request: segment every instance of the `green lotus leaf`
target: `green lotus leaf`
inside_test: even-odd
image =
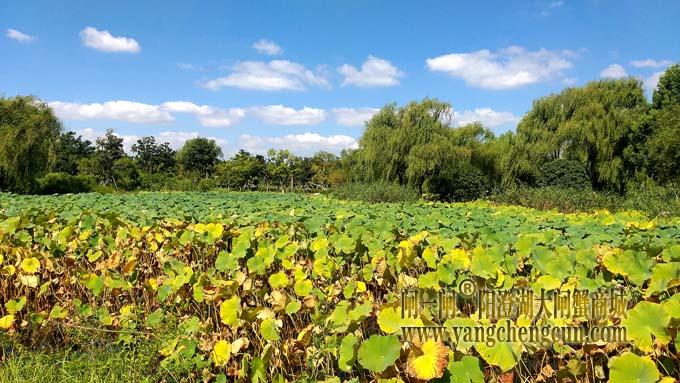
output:
[[[401,348],[399,340],[396,336],[390,335],[386,336],[378,335],[372,335],[371,337],[362,341],[358,351],[358,360],[362,367],[374,372],[382,372],[394,364],[399,357]]]
[[[480,367],[480,363],[479,359],[473,356],[463,356],[460,361],[453,361],[453,357],[450,358],[448,369],[451,376],[450,383],[484,383],[484,375]]]
[[[650,357],[646,356],[641,357],[630,352],[626,352],[619,356],[614,357],[609,361],[610,377],[610,383],[630,383],[655,382],[659,380],[660,374],[654,362]]]
[[[340,369],[346,372],[351,372],[356,358],[356,346],[358,342],[357,337],[353,334],[348,334],[342,339],[339,350],[339,354],[338,365]]]
[[[276,341],[280,339],[276,320],[272,318],[268,318],[263,320],[260,327],[260,331],[262,336],[265,340],[272,341]]]
[[[631,310],[627,311],[627,317],[621,322],[627,331],[627,337],[632,341],[633,345],[646,352],[652,352],[654,338],[662,344],[666,344],[670,341],[670,337],[666,333],[666,328],[670,321],[670,317],[661,305],[655,303],[643,301],[639,303]]]

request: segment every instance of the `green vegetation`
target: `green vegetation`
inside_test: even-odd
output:
[[[680,277],[680,220],[659,218],[652,220],[637,212],[563,214],[481,202],[447,204],[443,203],[375,204],[337,200],[321,195],[207,192],[193,193],[86,194],[55,196],[27,196],[0,194],[0,343],[0,381],[206,381],[369,381],[380,378],[458,381],[464,377],[534,381],[549,371],[572,380],[597,381],[626,376],[668,381],[679,378],[676,328],[680,320],[680,295],[676,294]],[[534,342],[507,343],[461,342],[451,348],[431,338],[412,344],[401,341],[402,326],[423,326],[441,321],[424,311],[411,319],[399,315],[399,291],[412,286],[433,292],[458,285],[467,278],[502,291],[523,285],[535,291],[609,291],[623,286],[632,305],[626,315],[609,311],[608,316],[556,318],[534,312],[536,324],[591,326],[601,323],[622,323],[631,344],[589,345]],[[447,325],[494,326],[495,319],[474,301],[468,301]],[[508,319],[521,328],[532,320],[522,315]]]

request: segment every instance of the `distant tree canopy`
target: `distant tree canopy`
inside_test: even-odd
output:
[[[12,98],[0,98],[0,190],[22,193],[29,193],[34,192],[37,186],[37,179],[47,173],[56,162],[55,153],[55,148],[62,127],[60,122],[49,107],[45,104],[32,97],[17,96]]]
[[[95,148],[90,141],[82,138],[82,136],[76,136],[75,132],[69,131],[61,133],[57,144],[56,157],[56,163],[53,171],[66,173],[72,175],[76,175],[78,172],[78,164],[81,159],[86,158],[94,154]]]
[[[177,154],[177,160],[182,170],[187,173],[194,173],[203,178],[207,177],[212,172],[222,156],[222,150],[213,139],[200,137],[187,140],[184,145]]]
[[[512,147],[501,161],[505,184],[511,184],[517,182],[534,185],[540,173],[540,166],[544,163],[558,158],[576,160],[584,166],[593,186],[598,189],[622,191],[625,184],[624,152],[630,132],[639,124],[648,107],[641,81],[630,78],[619,80],[606,80],[592,82],[581,88],[569,88],[559,94],[545,97],[535,101],[532,108],[519,123]]]
[[[176,163],[176,152],[170,146],[168,142],[161,144],[157,143],[153,136],[147,136],[139,139],[131,147],[132,152],[136,155],[136,159],[140,168],[147,173],[168,172],[174,170]]]

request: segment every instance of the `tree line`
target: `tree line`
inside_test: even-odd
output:
[[[631,183],[647,180],[663,185],[678,181],[680,174],[680,63],[668,68],[661,77],[650,102],[646,99],[641,81],[634,78],[595,81],[535,100],[514,131],[497,135],[479,123],[454,126],[452,105],[435,99],[426,99],[401,106],[389,103],[368,121],[357,150],[343,150],[339,156],[322,151],[308,157],[295,155],[287,150],[270,150],[264,155],[240,151],[224,161],[222,150],[214,140],[201,137],[188,140],[178,151],[150,136],[139,139],[131,148],[131,156],[124,151],[122,138],[109,131],[93,143],[64,129],[49,106],[32,97],[0,98],[0,190],[21,193],[107,190],[209,189],[219,187],[238,189],[319,190],[346,183],[372,183],[383,182],[401,185],[440,200],[465,200],[477,198],[490,191],[522,185],[532,187],[555,186],[612,192],[624,194]]]

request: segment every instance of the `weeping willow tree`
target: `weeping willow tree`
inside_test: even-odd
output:
[[[513,138],[511,148],[501,160],[500,166],[503,170],[505,185],[517,182],[533,185],[538,177],[541,164],[558,158],[576,160],[584,166],[594,188],[623,191],[626,171],[623,156],[631,132],[640,121],[648,108],[641,82],[637,79],[629,78],[620,80],[607,80],[592,82],[583,87],[567,89],[560,94],[548,96],[535,101],[532,108],[519,123],[516,134]]]
[[[393,104],[385,106],[368,122],[364,133],[359,142],[359,149],[354,152],[354,178],[367,182],[394,182],[414,188],[422,192],[422,187],[426,180],[451,168],[463,164],[469,165],[484,140],[493,138],[493,134],[478,123],[459,128],[452,128],[453,116],[451,105],[434,99],[425,99],[420,102],[412,102],[400,108]]]
[[[32,97],[24,97],[18,96],[13,98],[0,98],[0,190],[21,193],[29,193],[34,191],[36,180],[47,172],[55,161],[54,149],[61,130],[61,124],[50,108],[45,104]]]

